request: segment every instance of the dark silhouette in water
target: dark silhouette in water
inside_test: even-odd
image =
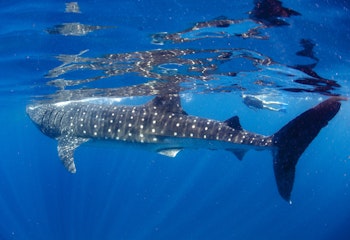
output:
[[[263,22],[267,27],[280,26],[289,25],[287,22],[279,18],[287,18],[294,15],[294,16],[301,15],[301,14],[296,11],[293,10],[282,6],[282,2],[277,0],[257,0],[253,2],[255,5],[253,9],[250,13],[250,18],[257,21]]]
[[[312,86],[314,89],[306,88],[284,88],[284,90],[295,92],[316,92],[326,95],[335,96],[339,95],[331,91],[341,87],[336,81],[328,79],[323,78],[313,70],[316,66],[320,60],[315,56],[313,49],[315,47],[315,43],[309,39],[300,39],[300,43],[303,49],[297,52],[296,51],[296,55],[309,58],[316,61],[314,63],[301,65],[303,64],[291,66],[290,67],[298,70],[306,74],[311,77],[299,78],[293,81],[300,84],[305,85]]]
[[[320,60],[315,56],[315,52],[313,50],[315,46],[315,44],[312,40],[308,39],[301,39],[300,41],[300,45],[304,48],[302,50],[297,52],[296,55],[306,57],[308,57],[316,61],[317,62]]]

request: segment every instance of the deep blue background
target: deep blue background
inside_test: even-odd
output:
[[[37,2],[23,1],[1,3],[0,50],[1,87],[0,116],[1,157],[0,162],[0,239],[272,239],[349,239],[350,205],[350,154],[349,150],[350,134],[350,104],[345,101],[340,112],[319,135],[302,156],[297,167],[297,174],[292,197],[293,205],[284,202],[277,193],[272,168],[272,159],[269,152],[249,152],[243,161],[238,161],[230,152],[201,150],[186,150],[173,159],[142,150],[117,145],[113,148],[80,147],[76,152],[77,174],[72,175],[65,171],[57,157],[56,142],[40,133],[25,114],[25,107],[33,96],[54,91],[43,84],[47,81],[43,76],[60,63],[53,57],[59,54],[75,54],[87,48],[94,55],[155,49],[160,46],[151,45],[149,35],[161,31],[175,32],[191,27],[194,23],[224,16],[235,19],[245,18],[254,5],[249,1],[194,1],[182,0],[156,1],[89,1],[79,2],[82,14],[64,14],[64,2],[56,1]],[[302,16],[287,19],[292,26],[268,30],[273,37],[269,42],[234,40],[237,46],[262,51],[277,61],[289,64],[287,48],[297,46],[300,38],[309,38],[317,43],[316,52],[320,60],[315,70],[323,77],[336,80],[342,85],[341,94],[349,95],[350,40],[349,21],[349,3],[345,1],[310,1],[284,1],[284,5],[300,12]],[[294,117],[326,97],[315,94],[285,94],[289,105],[287,113],[256,111],[246,108],[236,94],[217,94],[208,96],[192,96],[192,101],[183,101],[184,109],[191,114],[223,120],[238,114],[245,129],[264,134],[272,134]],[[66,22],[80,22],[94,25],[117,26],[116,28],[94,32],[82,37],[71,37],[47,34],[44,29]],[[212,48],[221,47],[226,43],[221,41],[218,46],[205,46]]]

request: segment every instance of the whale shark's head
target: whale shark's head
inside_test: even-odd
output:
[[[45,124],[48,120],[52,114],[56,114],[55,112],[55,108],[50,104],[31,104],[26,107],[26,111],[29,117],[42,132],[47,135],[54,138],[59,136],[60,132],[59,134],[59,130],[53,127],[49,124]]]
[[[40,106],[42,105],[37,105],[31,104],[26,107],[26,112],[32,121],[38,126],[40,125],[44,117],[46,111]]]

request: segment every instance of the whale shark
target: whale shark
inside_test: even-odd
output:
[[[239,159],[243,159],[245,153],[250,149],[261,150],[270,150],[272,154],[274,172],[278,190],[282,198],[290,202],[296,167],[299,158],[308,146],[318,134],[338,112],[341,106],[340,101],[345,99],[338,97],[331,97],[296,117],[274,134],[267,136],[247,131],[242,127],[238,116],[234,116],[224,121],[219,121],[200,117],[187,114],[181,106],[180,96],[176,94],[160,94],[144,104],[138,105],[130,105],[116,104],[112,102],[94,101],[88,98],[80,100],[65,101],[50,103],[35,103],[27,105],[26,112],[42,133],[58,141],[58,155],[63,164],[69,172],[75,173],[74,152],[83,143],[102,141],[132,143],[173,158],[182,150],[188,148],[204,148],[212,150],[222,149],[232,152]]]

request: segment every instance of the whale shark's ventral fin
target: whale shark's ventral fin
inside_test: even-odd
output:
[[[227,150],[230,151],[240,160],[243,160],[244,157],[247,151],[248,150]]]
[[[298,116],[287,124],[275,134],[273,136],[274,145],[277,147],[274,153],[273,163],[275,176],[279,193],[286,200],[290,203],[290,197],[293,186],[295,174],[295,168],[299,158],[307,147],[318,134],[322,128],[326,126],[331,119],[336,115],[339,110],[341,105],[340,100],[346,100],[345,98],[339,97],[332,97],[310,109]]]
[[[72,137],[68,136],[64,136],[57,138],[58,142],[58,147],[57,145],[58,153],[59,157],[66,168],[70,173],[76,173],[76,169],[74,161],[74,153],[75,149],[85,142],[89,141],[89,139],[85,138]]]
[[[179,148],[180,149],[174,148],[176,149],[164,149],[157,151],[159,154],[170,157],[176,157],[176,155],[183,149]]]

